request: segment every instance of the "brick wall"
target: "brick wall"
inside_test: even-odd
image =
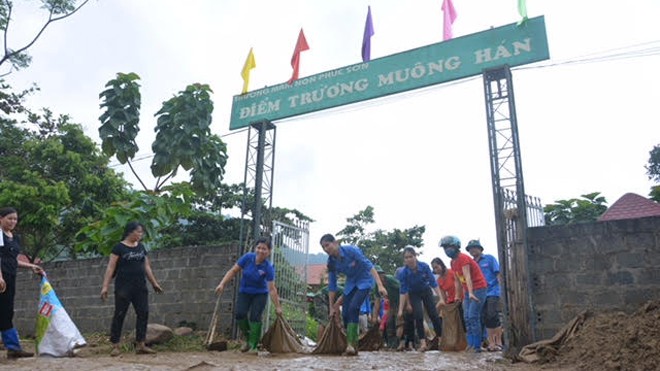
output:
[[[660,217],[645,218],[570,225],[531,228],[528,233],[529,249],[529,268],[531,280],[533,305],[538,339],[550,338],[565,324],[584,309],[633,311],[648,300],[660,298]]]
[[[162,295],[156,295],[148,283],[150,314],[149,323],[159,323],[173,328],[183,321],[195,323],[198,329],[206,330],[209,326],[216,301],[214,290],[222,277],[237,260],[238,245],[206,247],[189,247],[152,251],[149,255],[154,274],[165,291]],[[43,266],[58,297],[74,322],[82,333],[99,332],[108,334],[114,307],[113,286],[110,290],[109,300],[105,302],[100,300],[100,292],[108,258],[91,259],[48,263]],[[20,269],[17,284],[14,323],[22,335],[34,335],[37,308],[39,299],[39,277],[24,269]],[[227,289],[221,300],[219,313],[218,332],[229,335],[232,324],[233,302],[233,286]],[[135,317],[132,306],[124,324],[124,332],[134,331]]]

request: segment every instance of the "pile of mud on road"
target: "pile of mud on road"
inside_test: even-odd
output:
[[[554,349],[550,347],[539,347],[537,352],[538,362],[548,364],[548,366],[573,367],[583,370],[602,370],[633,371],[660,370],[660,300],[655,300],[647,303],[632,314],[628,314],[621,312],[608,312],[604,313],[588,312],[582,313],[579,322],[572,321],[573,325],[569,335]]]

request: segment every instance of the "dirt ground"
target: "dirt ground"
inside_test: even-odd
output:
[[[583,370],[590,371],[660,371],[660,300],[647,303],[631,315],[620,312],[590,314],[576,333],[556,350],[543,355],[541,364],[512,363],[499,353],[482,353],[448,352],[430,351],[425,353],[384,351],[362,352],[356,357],[350,357],[304,354],[248,355],[233,349],[221,352],[180,352],[162,351],[155,355],[138,355],[127,351],[115,359],[109,356],[110,347],[102,345],[81,349],[78,358],[56,358],[38,357],[8,361],[4,355],[0,356],[0,369],[17,370],[197,370],[352,370],[475,370],[498,371],[502,370],[531,371]]]
[[[354,369],[367,370],[477,370],[495,371],[504,370],[535,371],[574,370],[569,367],[560,368],[544,366],[544,367],[521,364],[512,364],[497,354],[491,353],[474,354],[431,351],[425,353],[380,351],[372,352],[362,352],[356,357],[313,355],[277,354],[269,356],[247,355],[235,350],[220,352],[208,352],[174,353],[162,352],[156,355],[138,355],[126,353],[116,358],[105,355],[89,355],[82,358],[34,358],[14,360],[0,359],[0,369],[23,370],[191,370],[199,371],[214,370],[346,370]]]
[[[660,370],[660,299],[646,304],[630,315],[620,312],[590,314],[582,327],[573,338],[569,339],[559,350],[557,354],[550,354],[545,360],[549,364],[560,366],[575,365],[581,370],[626,371],[655,371]]]

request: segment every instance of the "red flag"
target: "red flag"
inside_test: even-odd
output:
[[[303,29],[301,28],[295,48],[291,61],[291,64],[293,68],[293,73],[291,78],[287,83],[291,85],[294,81],[298,79],[299,72],[300,54],[301,52],[309,49],[305,36],[304,37]]]

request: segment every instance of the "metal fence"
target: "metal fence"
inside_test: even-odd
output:
[[[273,248],[272,261],[276,270],[275,282],[283,309],[284,316],[293,329],[301,336],[306,336],[307,322],[307,259],[309,248],[309,233],[308,222],[300,221],[295,223],[299,225],[290,225],[274,221],[271,235]],[[274,309],[270,304],[266,316],[266,322],[269,326],[275,320]]]

